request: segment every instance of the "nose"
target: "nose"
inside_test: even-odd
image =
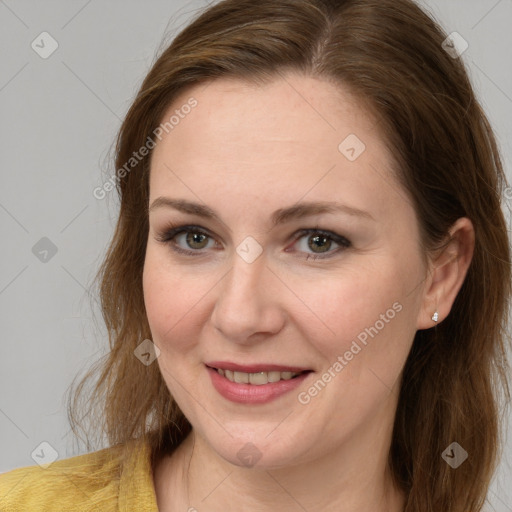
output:
[[[227,339],[240,344],[250,344],[279,332],[283,327],[285,319],[285,313],[280,302],[285,287],[269,267],[263,254],[250,264],[237,254],[234,255],[232,268],[216,287],[217,293],[211,319],[213,326]]]

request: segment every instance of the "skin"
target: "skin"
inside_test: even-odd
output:
[[[262,86],[224,78],[186,90],[169,108],[166,119],[193,95],[199,105],[155,145],[150,174],[150,205],[160,196],[197,202],[213,209],[222,221],[206,219],[164,206],[150,210],[150,224],[143,280],[146,309],[154,343],[162,352],[156,361],[169,390],[192,425],[194,430],[172,455],[161,459],[153,474],[159,510],[229,511],[233,510],[384,511],[403,511],[404,497],[392,484],[387,462],[402,370],[417,330],[434,327],[433,314],[437,309],[440,323],[448,315],[467,272],[474,246],[473,228],[468,218],[459,219],[451,230],[452,240],[444,251],[425,260],[420,248],[417,220],[413,206],[393,175],[393,159],[373,118],[346,89],[312,78],[290,73]],[[203,363],[214,360],[295,365],[313,370],[301,387],[266,404],[237,404],[224,399],[214,388]],[[307,391],[350,348],[353,341],[398,302],[401,308],[307,405],[298,402],[298,393]],[[271,213],[300,201],[335,201],[368,212],[373,220],[340,213],[315,215],[272,227]],[[170,224],[198,226],[211,237],[187,244],[186,232],[173,239],[176,246],[200,253],[199,257],[174,253],[171,243],[156,240]],[[297,235],[298,230],[310,228],[331,231],[347,238],[352,245],[344,248],[333,241],[307,246],[315,234]],[[356,134],[367,148],[352,162],[337,147],[349,134]],[[250,264],[235,249],[250,235],[264,251]],[[252,466],[245,465],[236,455],[246,443],[253,443],[262,457]],[[325,254],[331,257],[313,260],[312,256]]]

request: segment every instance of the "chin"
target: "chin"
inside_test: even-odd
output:
[[[296,447],[300,446],[302,453],[304,449],[304,438],[294,440],[289,436],[283,439],[276,435],[268,435],[276,427],[274,424],[259,435],[252,433],[248,435],[247,430],[244,434],[230,436],[227,432],[219,439],[204,439],[210,449],[223,459],[229,463],[242,468],[269,469],[275,469],[297,464],[301,455]]]

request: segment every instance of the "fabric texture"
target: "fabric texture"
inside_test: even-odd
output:
[[[158,512],[150,459],[150,447],[140,440],[133,440],[136,446],[132,456],[123,465],[120,458],[120,446],[113,447],[82,455],[56,461],[44,467],[38,465],[19,468],[0,474],[0,512]]]

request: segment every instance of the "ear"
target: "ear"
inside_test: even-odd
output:
[[[428,275],[424,289],[424,293],[422,305],[418,314],[417,329],[428,329],[443,321],[449,314],[456,297],[463,283],[473,256],[475,241],[475,237],[473,223],[465,217],[457,220],[450,229],[446,244],[433,255],[429,259]],[[436,310],[438,314],[438,323],[431,319]]]

